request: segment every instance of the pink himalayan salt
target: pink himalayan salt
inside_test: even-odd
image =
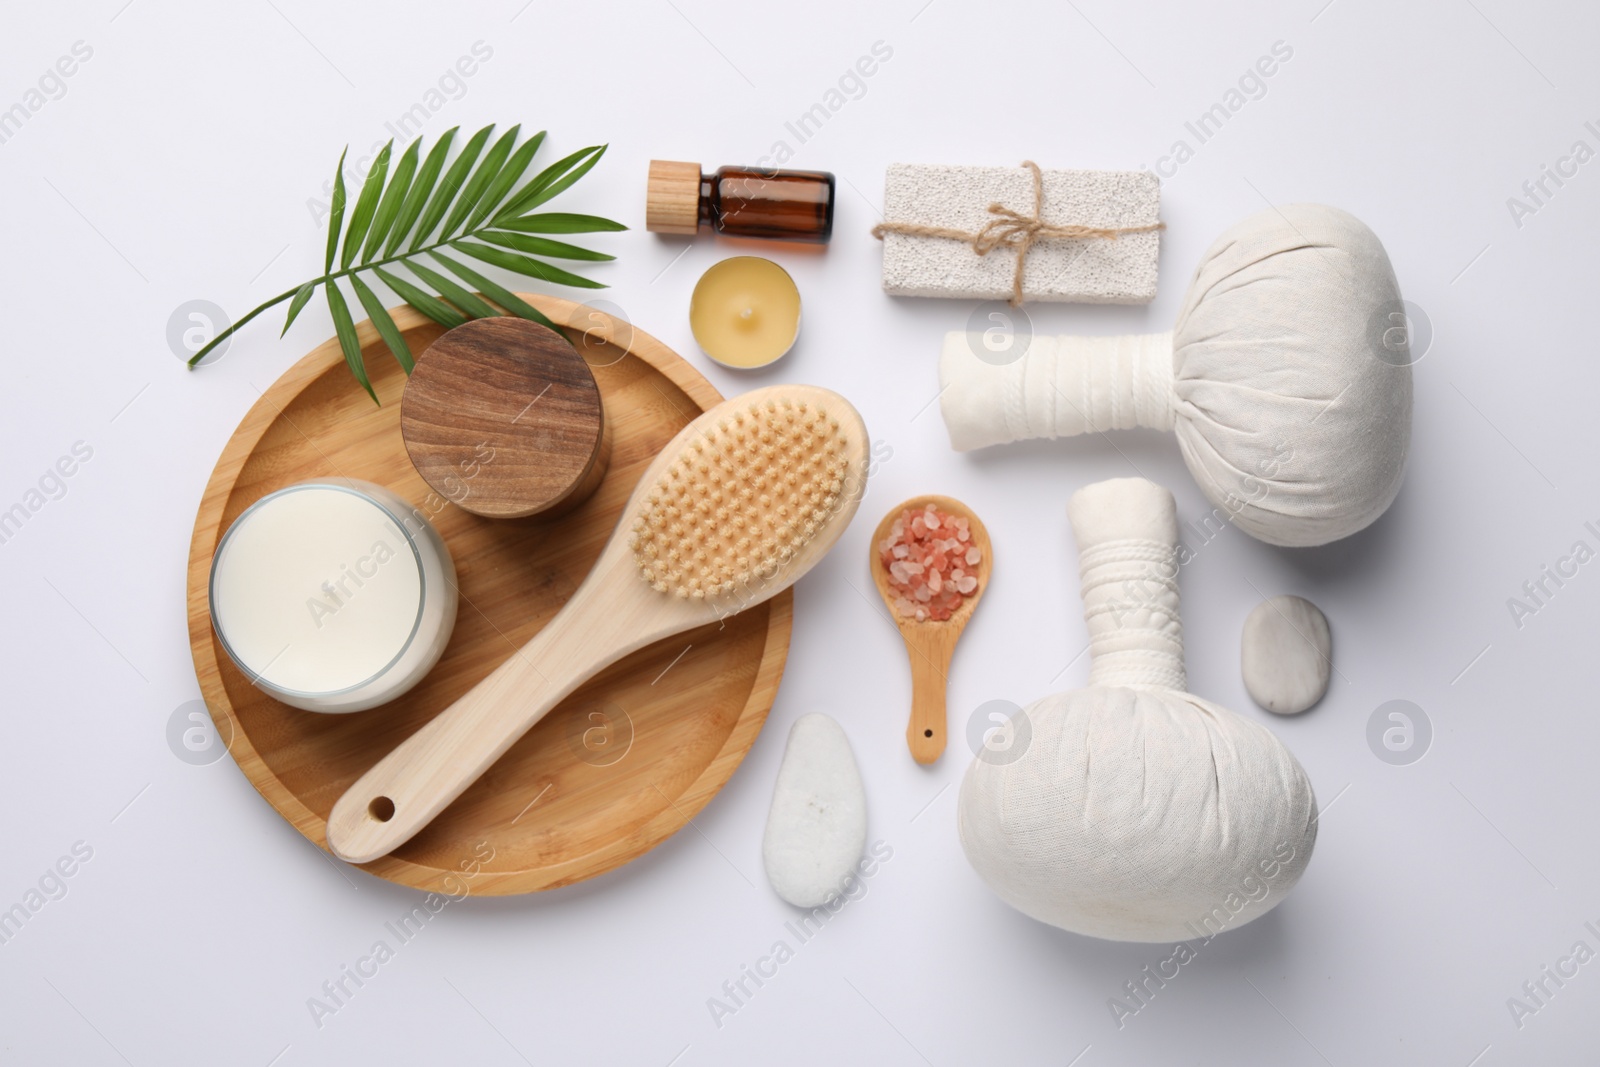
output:
[[[979,583],[974,572],[981,561],[981,550],[971,543],[970,519],[945,513],[930,505],[921,510],[908,509],[891,524],[889,535],[878,544],[881,565],[888,571],[890,588],[895,594],[895,610],[904,617],[940,621],[948,620],[964,598],[973,595]]]

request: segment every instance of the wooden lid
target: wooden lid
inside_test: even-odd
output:
[[[647,191],[647,228],[650,232],[693,236],[698,231],[701,178],[701,169],[698,163],[652,160],[650,164]]]
[[[441,335],[419,358],[403,392],[399,428],[414,468],[437,494],[469,512],[491,518],[520,518],[574,505],[603,475],[604,414],[599,391],[588,365],[567,340],[541,324],[510,316],[472,320]]]

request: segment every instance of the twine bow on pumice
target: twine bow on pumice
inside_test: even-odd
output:
[[[947,227],[905,222],[882,222],[872,228],[872,235],[880,240],[889,233],[911,236],[947,238],[968,243],[977,255],[983,256],[1000,247],[1012,247],[1017,251],[1010,304],[1019,307],[1023,302],[1023,282],[1027,256],[1035,242],[1044,239],[1116,239],[1121,235],[1153,232],[1165,229],[1164,222],[1118,227],[1102,227],[1073,224],[1051,224],[1043,220],[1043,173],[1034,161],[1026,160],[1020,165],[1030,170],[1034,195],[1033,214],[1026,215],[997,202],[991,203],[987,210],[996,217],[976,232]]]

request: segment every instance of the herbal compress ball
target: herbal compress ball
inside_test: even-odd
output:
[[[1382,244],[1363,223],[1343,211],[1323,205],[1301,204],[1263,210],[1227,230],[1203,256],[1171,333],[1114,337],[1024,337],[996,351],[979,334],[948,334],[941,358],[941,405],[953,447],[963,451],[1032,438],[1049,438],[1140,426],[1175,431],[1188,467],[1209,500],[1248,533],[1270,544],[1316,546],[1356,533],[1381,515],[1399,491],[1410,434],[1412,387],[1408,326],[1397,283]]]
[[[1316,803],[1308,778],[1290,751],[1264,726],[1187,693],[1178,608],[1175,505],[1170,492],[1143,479],[1119,479],[1088,486],[1073,496],[1068,513],[1081,550],[1081,585],[1093,659],[1088,688],[1041,699],[1022,711],[1010,749],[985,747],[965,774],[958,803],[958,831],[970,864],[1002,900],[1033,918],[1080,934],[1120,941],[1157,942],[1202,938],[1247,923],[1278,904],[1304,871],[1316,839]]]

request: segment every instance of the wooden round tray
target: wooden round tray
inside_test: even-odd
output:
[[[369,322],[360,324],[360,337],[379,408],[350,377],[336,340],[327,341],[293,366],[252,407],[222,452],[199,507],[189,558],[187,607],[191,647],[203,696],[237,764],[262,795],[307,838],[326,850],[325,821],[334,803],[362,773],[531,639],[563,605],[598,557],[644,467],[682,427],[722,398],[706,379],[661,342],[626,323],[560,297],[521,294],[576,338],[595,372],[614,439],[607,475],[591,499],[556,519],[507,522],[475,517],[434,494],[409,463],[398,426],[404,375]],[[610,667],[554,709],[428,827],[396,852],[362,867],[370,873],[417,889],[460,892],[464,870],[478,870],[466,884],[473,894],[504,895],[554,888],[595,876],[639,856],[685,825],[724,785],[753,742],[770,710],[785,663],[792,622],[792,590],[725,620],[646,648]],[[428,515],[450,547],[459,576],[459,619],[443,659],[415,690],[393,703],[357,714],[331,715],[294,710],[254,688],[221,649],[208,620],[208,569],[221,534],[246,507],[266,493],[308,478],[338,475],[386,485]],[[392,312],[413,352],[421,353],[443,330],[407,306]]]

